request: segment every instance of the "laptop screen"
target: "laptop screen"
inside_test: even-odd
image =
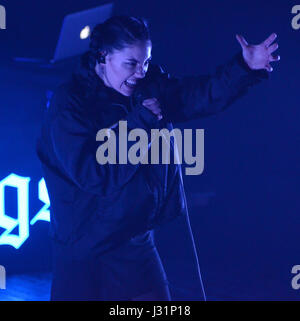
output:
[[[64,19],[53,59],[50,61],[53,63],[60,60],[79,55],[83,53],[89,49],[90,34],[94,27],[96,25],[103,22],[110,17],[111,17],[114,4],[112,3],[108,3],[98,7],[67,15]]]

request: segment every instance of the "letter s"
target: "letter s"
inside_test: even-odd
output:
[[[297,290],[300,289],[300,284],[297,282],[300,278],[300,265],[296,265],[292,267],[292,271],[291,272],[292,274],[296,274],[292,279],[291,284],[293,289]]]
[[[293,5],[292,12],[293,14],[297,14],[298,15],[294,16],[291,22],[292,28],[296,30],[298,30],[300,27],[300,23],[298,23],[300,19],[300,5],[295,5],[294,7]]]

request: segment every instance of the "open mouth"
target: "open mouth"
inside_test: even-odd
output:
[[[128,82],[126,79],[125,84],[126,86],[132,89],[136,87],[137,84],[136,81],[132,81],[128,80]]]

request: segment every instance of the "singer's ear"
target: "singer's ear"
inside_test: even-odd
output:
[[[96,60],[98,64],[101,63],[105,64],[106,63],[106,59],[105,58],[107,54],[105,51],[99,51],[97,55],[97,56]]]

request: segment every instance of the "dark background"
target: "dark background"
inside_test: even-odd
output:
[[[260,1],[256,0],[200,1],[151,1],[115,1],[115,14],[127,14],[145,17],[149,20],[153,42],[153,61],[162,65],[169,73],[180,76],[213,72],[216,66],[225,62],[241,49],[234,35],[239,32],[251,43],[256,44],[264,40],[273,32],[277,32],[281,61],[273,64],[274,70],[268,80],[251,89],[247,95],[236,102],[225,113],[174,126],[181,128],[205,128],[205,168],[203,174],[198,176],[184,176],[191,220],[208,300],[299,300],[300,292],[291,288],[292,266],[300,264],[299,245],[300,220],[299,215],[299,144],[300,140],[299,119],[300,30],[293,30],[291,26],[293,1]],[[12,172],[30,178],[30,219],[44,205],[37,199],[37,184],[42,176],[40,166],[35,153],[35,143],[46,102],[46,93],[70,74],[72,67],[49,69],[14,63],[12,58],[16,56],[37,57],[51,56],[55,46],[63,17],[67,14],[100,5],[102,1],[56,1],[1,1],[7,12],[7,30],[0,30],[0,148],[1,154],[0,181]],[[41,221],[30,227],[30,236],[18,251],[9,245],[0,245],[0,264],[4,265],[9,273],[19,273],[50,270],[50,246],[48,236],[48,223]],[[168,227],[156,232],[161,253],[171,277],[176,277],[176,261],[189,261],[191,256],[185,256],[185,244],[176,234],[183,226],[174,222],[171,234],[167,235]],[[6,206],[14,217],[13,195]],[[188,271],[180,271],[183,278]]]

